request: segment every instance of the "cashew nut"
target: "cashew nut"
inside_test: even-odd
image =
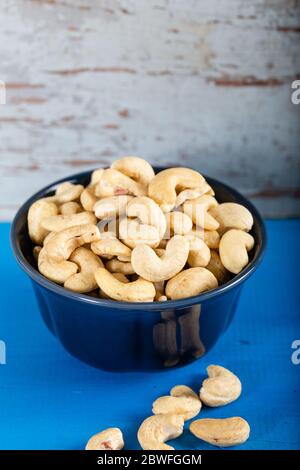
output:
[[[130,282],[126,276],[122,273],[112,273],[112,274],[115,278],[121,282],[125,283],[129,283]]]
[[[131,262],[126,262],[118,261],[120,260],[114,258],[107,262],[106,265],[107,270],[112,273],[117,273],[119,272],[125,275],[131,275],[135,273],[135,272],[132,266]]]
[[[60,204],[72,201],[75,201],[79,199],[82,192],[84,188],[82,185],[78,184],[73,184],[69,182],[64,182],[59,185],[56,189],[55,196],[55,198]]]
[[[52,260],[49,256],[47,251],[44,246],[40,251],[38,258],[38,268],[41,274],[42,274],[50,280],[59,284],[64,284],[67,279],[78,271],[78,267],[76,263],[68,261],[63,260],[58,262]]]
[[[130,282],[126,276],[122,273],[118,273],[120,272],[116,273],[112,273],[112,274],[115,278],[121,282],[125,283],[129,283]],[[99,297],[102,298],[106,299],[110,299],[110,297],[105,293],[99,289]]]
[[[172,446],[165,444],[166,441],[179,437],[183,432],[184,418],[180,415],[172,415],[153,415],[144,420],[138,431],[137,438],[143,450],[175,450]]]
[[[94,206],[96,203],[98,199],[96,197],[94,193],[94,187],[92,186],[87,186],[82,192],[80,196],[80,201],[83,207],[86,211],[93,211]]]
[[[125,196],[116,196],[106,197],[96,202],[93,209],[97,218],[100,219],[108,219],[122,215],[125,213],[127,204],[134,198],[131,196],[123,195]]]
[[[43,246],[45,246],[48,242],[49,241],[56,235],[56,232],[49,232],[46,236],[43,242]]]
[[[89,440],[86,445],[85,450],[103,450],[108,451],[121,450],[124,446],[124,442],[122,433],[119,428],[109,428],[92,436]]]
[[[219,224],[212,216],[209,212],[204,212],[203,227],[207,230],[212,230],[210,231],[216,230],[219,228]]]
[[[141,157],[125,156],[112,163],[110,168],[93,170],[90,181],[86,187],[66,181],[58,185],[54,194],[33,203],[28,212],[28,231],[34,246],[32,253],[42,274],[72,290],[99,295],[92,273],[96,267],[109,272],[103,277],[110,293],[108,281],[112,279],[114,289],[118,285],[121,291],[110,295],[103,291],[100,295],[132,301],[136,295],[139,301],[168,301],[198,295],[228,281],[235,274],[239,273],[249,262],[248,253],[254,246],[254,239],[249,233],[253,225],[253,217],[247,208],[233,202],[219,204],[214,195],[214,191],[199,172],[186,168],[170,168],[155,175],[152,166]],[[173,318],[169,326],[165,320],[153,328],[153,336],[155,345],[165,338],[167,344],[172,346],[164,361],[165,365],[176,364],[183,353],[193,343],[193,354],[199,356],[206,350],[199,335],[199,317],[192,317],[193,322],[187,320],[188,328],[184,322],[185,314],[177,320]],[[180,328],[181,346],[177,348],[176,335],[176,325]],[[130,275],[130,282],[125,278],[118,279],[118,274],[125,276]],[[169,348],[158,345],[156,349],[165,351]],[[107,261],[104,268],[98,256]],[[146,286],[145,294],[141,293],[141,286]]]
[[[117,195],[128,194],[136,196],[141,196],[145,195],[146,191],[145,187],[135,181],[119,171],[114,169],[105,169],[99,181],[95,187],[95,195],[98,197],[105,197]]]
[[[177,236],[170,239],[167,245],[166,250],[164,255],[160,257],[156,255],[155,251],[149,246],[144,244],[138,245],[132,250],[131,263],[135,272],[148,281],[157,282],[167,280],[171,278],[181,271],[186,263],[189,252],[189,241],[184,237]]]
[[[217,279],[219,284],[222,284],[226,282],[230,279],[230,274],[227,270],[223,265],[219,255],[217,251],[211,250],[210,255],[211,253],[211,257],[209,263],[205,268],[212,272]]]
[[[106,268],[100,268],[95,271],[95,278],[97,283],[101,290],[105,292],[108,296],[115,300],[130,302],[152,302],[155,296],[155,289],[154,285],[150,282],[144,279],[140,278],[134,282],[124,283],[115,278]]]
[[[105,170],[102,168],[101,168],[93,171],[91,176],[91,180],[90,184],[93,186],[97,184],[101,179]]]
[[[72,275],[64,282],[64,287],[70,290],[81,293],[85,293],[90,292],[97,288],[97,284],[95,280],[94,273],[99,267],[103,267],[103,264],[98,256],[88,249],[84,247],[80,247],[74,250],[69,259],[71,261],[75,263],[79,266],[80,272]]]
[[[209,248],[212,249],[218,249],[220,240],[220,236],[217,230],[204,230],[204,241]]]
[[[241,383],[237,376],[227,369],[220,366],[211,365],[207,367],[208,378],[203,381],[202,386],[199,393],[200,399],[205,405],[212,407],[222,406],[230,403],[236,400],[240,396],[242,388]]]
[[[176,200],[175,207],[181,206],[185,201],[191,200],[203,195],[204,194],[214,195],[214,192],[212,188],[205,182],[199,189],[187,189],[182,191],[177,195]]]
[[[215,288],[218,286],[218,282],[214,275],[209,271],[205,268],[201,267],[196,267],[194,268],[190,268],[183,271],[176,275],[171,279],[167,283],[165,291],[168,298],[172,300],[194,296]]]
[[[48,217],[58,214],[58,209],[55,203],[51,201],[42,199],[36,201],[31,205],[29,209],[27,218],[29,235],[32,241],[36,244],[41,245],[49,231],[45,229],[42,225],[43,220]]]
[[[225,233],[222,237],[220,241],[219,248],[219,253],[221,261],[225,268],[232,273],[237,274],[247,265],[249,261],[248,252],[253,248],[254,244],[254,238],[248,233],[241,230],[231,229]]]
[[[252,215],[248,209],[240,204],[227,202],[229,203],[222,203],[217,206],[210,209],[209,213],[218,221],[219,225],[219,229],[218,229],[221,234],[225,233],[228,229],[236,229],[243,230],[249,232],[253,225],[253,219]]]
[[[151,225],[141,224],[138,219],[134,219],[122,218],[119,223],[119,236],[122,241],[132,249],[140,244],[146,244],[152,247],[157,247],[160,242],[160,236],[157,228]]]
[[[248,439],[250,432],[250,427],[247,421],[240,417],[231,417],[233,418],[217,419],[200,419],[192,422],[189,428],[192,434],[193,434],[198,438],[213,445],[220,447],[225,447],[238,445],[243,443]]]
[[[126,208],[126,214],[128,218],[124,218],[120,221],[119,230],[119,235],[129,247],[133,248],[140,243],[145,243],[150,245],[148,246],[157,246],[164,235],[166,230],[166,220],[164,215],[159,206],[151,199],[145,196],[143,197],[137,197],[130,200]]]
[[[131,254],[131,250],[117,238],[110,233],[112,232],[102,232],[100,235],[101,239],[95,242],[91,243],[91,248],[94,253],[101,256],[117,256],[129,258],[130,262]]]
[[[191,235],[187,235],[186,237],[189,241],[190,245],[190,249],[188,259],[188,264],[192,267],[206,267],[210,260],[211,255],[210,250],[202,239]]]
[[[196,226],[186,235],[192,235],[202,239],[210,249],[218,249],[220,240],[220,236],[217,230],[205,230],[202,228]]]
[[[154,177],[155,175],[154,171],[151,165],[145,160],[141,158],[133,156],[126,156],[112,163],[111,168],[117,170],[131,178],[137,182],[142,184],[143,186],[147,186]]]
[[[127,263],[127,262],[131,262],[131,254],[130,252],[130,256],[121,255],[117,256],[117,258],[119,261]]]
[[[74,201],[70,201],[70,202],[63,203],[59,208],[61,214],[66,215],[76,214],[77,213],[82,212],[82,208],[80,204]]]
[[[204,195],[189,201],[186,201],[183,205],[183,209],[184,213],[188,215],[192,220],[196,226],[204,228],[208,230],[216,230],[219,228],[219,224],[217,220],[208,211],[219,204],[213,196],[204,194]]]
[[[183,167],[181,168],[169,168],[158,173],[151,181],[148,188],[148,193],[151,198],[159,204],[164,212],[169,212],[176,206],[177,191],[181,191],[185,189],[198,189],[207,184],[202,175],[196,171]]]
[[[44,228],[48,231],[53,232],[59,232],[73,226],[76,226],[86,224],[96,224],[97,219],[93,213],[89,212],[80,212],[80,213],[64,215],[65,214],[54,215],[44,218],[41,223],[43,228]]]
[[[60,261],[67,260],[75,249],[82,245],[96,241],[100,239],[100,233],[96,225],[89,224],[85,224],[83,225],[73,226],[56,233],[54,236],[50,238],[44,246],[48,254],[53,261]]]
[[[151,225],[157,228],[160,238],[161,239],[165,233],[167,225],[166,220],[164,214],[160,208],[151,198],[145,196],[143,197],[137,197],[131,200],[128,204],[126,210],[127,217],[132,218],[138,218],[141,222],[143,224]]]
[[[190,393],[191,394],[185,395],[184,394],[175,396],[173,395],[160,397],[153,402],[152,409],[153,414],[157,415],[164,414],[178,415],[182,415],[185,421],[193,418],[198,415],[201,409],[201,402],[198,396],[194,396]]]
[[[167,234],[167,238],[175,234],[181,235],[185,235],[191,231],[193,225],[192,221],[189,216],[182,212],[176,211],[172,212],[170,212],[165,215],[167,223],[167,228],[166,232]]]
[[[172,388],[170,392],[170,395],[174,397],[188,397],[196,399],[197,398],[198,399],[199,398],[195,391],[189,387],[185,385],[177,385]]]

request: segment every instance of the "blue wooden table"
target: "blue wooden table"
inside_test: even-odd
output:
[[[169,392],[173,385],[186,384],[198,389],[205,373],[206,366],[212,363],[223,365],[234,371],[241,378],[243,385],[243,395],[235,402],[225,407],[211,409],[203,408],[200,417],[218,417],[241,416],[247,419],[251,426],[251,437],[240,449],[300,449],[300,365],[293,364],[292,360],[300,357],[292,347],[293,342],[300,339],[300,326],[299,245],[300,221],[268,221],[267,225],[269,240],[268,250],[263,264],[245,286],[234,322],[213,350],[202,359],[184,368],[156,374],[121,374],[102,372],[86,365],[70,356],[47,330],[41,320],[29,280],[16,264],[11,253],[9,243],[9,224],[0,224],[1,267],[0,272],[1,299],[0,310],[0,337],[3,363],[4,355],[4,341],[6,346],[6,364],[0,364],[0,449],[83,449],[88,438],[93,434],[107,427],[116,426],[123,430],[127,449],[139,449],[135,433],[141,421],[151,413],[151,403],[158,397]],[[187,430],[182,437],[173,442],[177,449],[210,449],[214,448],[193,437]]]

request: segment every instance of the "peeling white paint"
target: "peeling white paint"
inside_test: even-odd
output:
[[[300,108],[291,104],[291,83],[300,72],[299,27],[300,4],[294,1],[264,0],[243,1],[155,0],[6,0],[0,4],[0,53],[1,60],[0,79],[7,83],[7,105],[0,107],[0,219],[10,219],[19,205],[34,191],[57,178],[85,169],[103,165],[124,154],[142,155],[154,164],[183,164],[225,181],[251,196],[266,215],[279,216],[300,214],[296,190],[299,185]]]

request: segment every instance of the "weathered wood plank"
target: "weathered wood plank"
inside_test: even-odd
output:
[[[0,79],[6,82],[7,105],[0,105],[0,219],[9,219],[24,199],[37,189],[57,178],[88,168],[109,164],[111,160],[124,154],[142,155],[154,164],[182,164],[193,166],[205,173],[228,182],[252,197],[265,214],[272,216],[299,215],[299,190],[300,106],[291,105],[291,81],[300,76],[299,32],[300,2],[296,0],[254,0],[250,2],[239,0],[185,0],[31,0],[6,0],[0,4],[1,25],[0,38]]]

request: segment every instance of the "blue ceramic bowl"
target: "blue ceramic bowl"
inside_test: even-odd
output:
[[[266,235],[264,223],[256,208],[238,192],[228,186],[208,177],[207,182],[213,187],[219,202],[236,202],[248,207],[254,218],[254,224],[251,232],[255,239],[255,247],[250,254],[250,263],[244,270],[225,284],[211,291],[201,295],[174,301],[146,303],[132,303],[106,300],[72,292],[50,281],[38,272],[32,253],[33,245],[28,235],[27,222],[27,213],[30,206],[37,199],[52,195],[57,185],[63,181],[88,185],[91,171],[71,176],[48,186],[41,190],[24,203],[14,218],[11,230],[11,241],[14,254],[21,267],[31,279],[42,317],[49,330],[57,337],[67,351],[79,359],[98,368],[110,371],[146,371],[161,370],[182,365],[199,358],[212,348],[231,323],[236,310],[241,290],[245,282],[255,271],[262,259],[266,244]],[[157,172],[163,168],[155,168]]]

